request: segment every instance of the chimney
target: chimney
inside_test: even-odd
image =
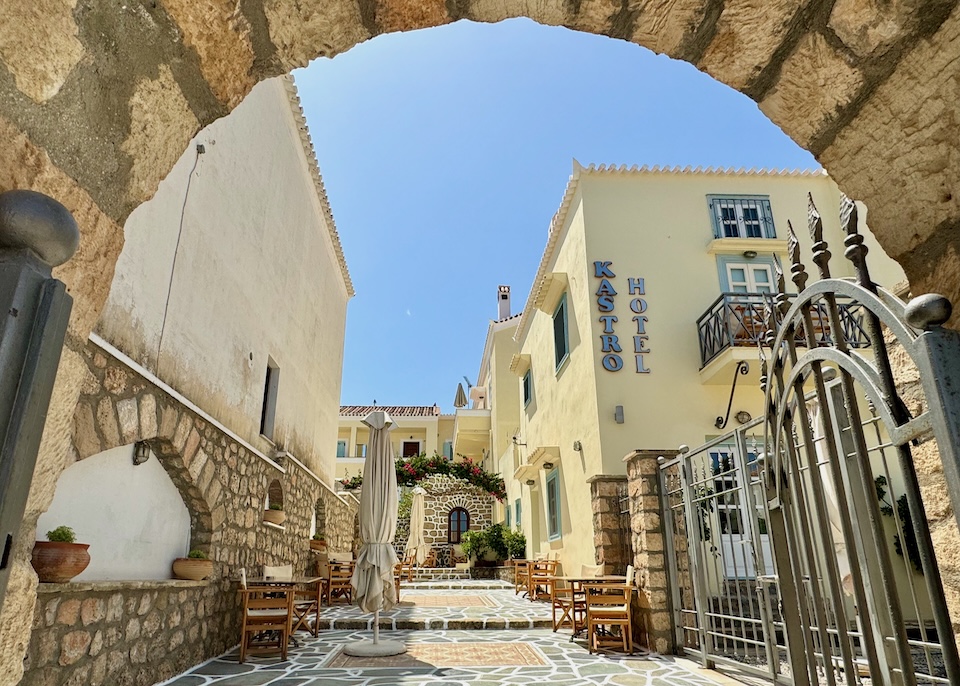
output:
[[[498,288],[498,322],[507,319],[511,316],[510,299],[510,286],[500,285]]]

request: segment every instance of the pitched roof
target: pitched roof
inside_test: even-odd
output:
[[[384,411],[393,416],[412,417],[429,417],[440,416],[440,410],[437,405],[429,406],[395,406],[374,405],[370,406],[340,406],[340,417],[364,417],[375,411]]]

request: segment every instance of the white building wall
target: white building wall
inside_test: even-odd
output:
[[[90,564],[84,572],[75,577],[74,581],[113,580],[159,580],[171,578],[171,560],[187,555],[190,536],[190,516],[177,489],[154,454],[142,465],[134,466],[132,460],[134,445],[127,445],[91,456],[70,466],[59,479],[52,505],[39,518],[37,526],[38,540],[45,540],[45,533],[63,524],[75,530],[78,543],[89,544]]]
[[[280,367],[274,439],[277,445],[290,451],[323,477],[333,477],[348,289],[333,232],[318,195],[284,81],[280,78],[260,83],[233,113],[203,130],[160,186],[155,197],[135,210],[125,225],[125,246],[118,261],[113,285],[97,332],[255,446],[269,453],[274,447],[259,436],[267,360]],[[205,152],[198,155],[195,144],[203,144]]]

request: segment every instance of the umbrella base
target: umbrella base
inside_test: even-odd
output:
[[[348,655],[358,657],[380,657],[398,655],[406,652],[405,644],[397,641],[388,640],[376,642],[365,640],[345,645],[343,648],[343,652]]]

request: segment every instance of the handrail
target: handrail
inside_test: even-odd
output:
[[[773,294],[761,293],[726,293],[721,294],[697,320],[697,325],[701,364],[701,369],[725,349],[735,347],[757,347],[763,342],[766,331],[766,310],[778,311],[773,302]],[[862,304],[852,301],[839,302],[839,307],[842,333],[849,348],[869,348],[869,341],[864,327],[864,312]],[[815,339],[820,347],[833,344],[827,313],[823,304],[816,303],[811,306]],[[801,327],[796,333],[796,345],[806,346],[806,336]],[[788,294],[788,299],[796,296]]]

